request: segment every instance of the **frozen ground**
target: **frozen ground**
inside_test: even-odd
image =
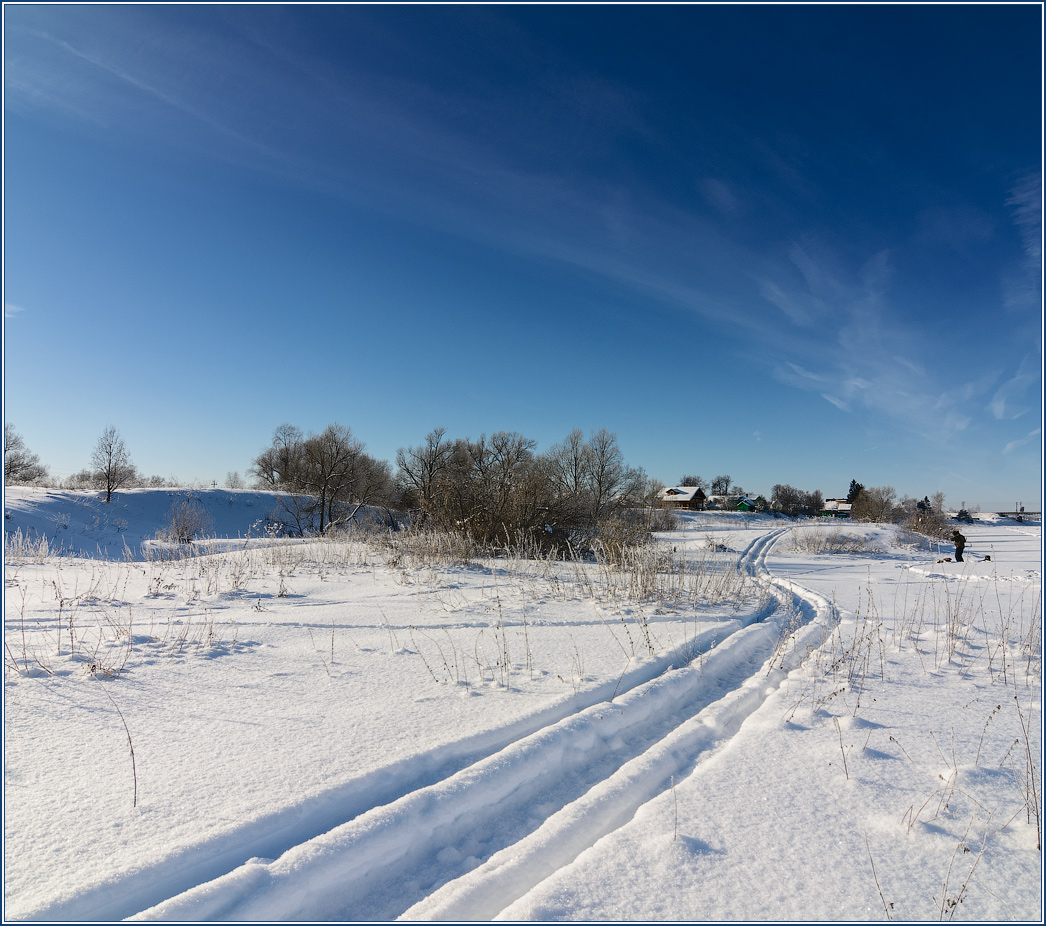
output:
[[[33,541],[7,545],[5,564],[5,919],[344,920],[1042,920],[1041,787],[1041,539],[1039,526],[995,520],[966,526],[967,563],[939,562],[953,551],[915,542],[886,527],[808,523],[725,514],[688,514],[681,530],[662,534],[656,553],[615,564],[539,563],[516,557],[468,561],[430,542],[274,541],[257,526],[274,499],[253,492],[197,492],[224,541],[175,559],[151,539],[180,494],[169,490],[120,493],[108,507],[89,494],[8,488],[5,497],[5,534]]]

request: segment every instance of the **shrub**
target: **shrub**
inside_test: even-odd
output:
[[[876,554],[884,552],[881,546],[873,537],[851,533],[839,527],[831,528],[805,529],[794,529],[789,533],[793,551],[820,554],[847,554],[870,553]]]
[[[881,523],[893,521],[896,504],[896,490],[891,486],[879,486],[862,489],[853,503],[851,513],[852,519]]]
[[[213,521],[204,509],[194,499],[188,498],[173,505],[163,528],[157,532],[156,539],[174,543],[190,543],[197,537],[212,529]]]
[[[645,512],[632,509],[625,509],[603,519],[596,524],[594,547],[606,561],[619,561],[627,550],[634,550],[653,542],[649,519]]]
[[[900,526],[905,530],[921,534],[934,539],[944,539],[951,533],[947,517],[942,512],[929,507],[917,510],[902,521]]]

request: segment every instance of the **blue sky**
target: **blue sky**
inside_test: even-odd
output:
[[[628,461],[671,485],[684,474],[729,475],[747,490],[768,493],[776,482],[840,496],[854,479],[917,497],[943,490],[950,505],[1040,508],[1042,478],[1041,113],[1042,7],[1034,5],[714,6],[5,6],[4,416],[59,476],[85,468],[98,434],[112,422],[143,472],[222,482],[230,469],[244,473],[284,420],[315,431],[334,421],[350,426],[372,454],[389,460],[439,425],[455,438],[515,429],[548,448],[574,428],[615,431]]]

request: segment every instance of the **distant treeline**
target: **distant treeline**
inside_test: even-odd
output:
[[[434,429],[420,445],[399,449],[395,468],[370,456],[348,428],[334,423],[320,433],[305,436],[299,428],[285,423],[275,430],[272,443],[255,458],[251,471],[257,485],[288,493],[296,499],[287,507],[297,529],[324,532],[354,519],[362,506],[372,506],[391,512],[409,512],[415,525],[460,532],[484,547],[522,543],[583,548],[608,531],[618,536],[641,517],[637,512],[647,509],[663,486],[626,463],[615,436],[604,429],[586,436],[578,429],[544,453],[536,452],[537,442],[516,432],[498,432],[488,437],[450,439],[443,428]]]
[[[536,452],[537,442],[516,432],[503,431],[477,438],[449,438],[442,427],[431,431],[420,445],[399,449],[395,466],[370,456],[348,427],[336,423],[308,436],[292,424],[281,424],[269,444],[255,457],[247,474],[255,486],[286,493],[283,529],[302,534],[325,533],[354,521],[363,507],[382,511],[390,528],[409,524],[463,533],[478,545],[495,546],[522,542],[583,550],[598,540],[620,542],[638,539],[666,522],[655,514],[663,484],[648,477],[642,468],[628,465],[613,433],[603,428],[586,436],[578,429],[543,453]],[[943,492],[919,499],[898,498],[892,486],[866,488],[853,479],[847,497],[854,520],[901,523],[931,536],[942,532],[946,524]],[[175,477],[144,477],[135,467],[118,431],[111,425],[104,430],[91,455],[91,466],[59,483],[66,488],[95,488],[105,491],[107,501],[118,488],[178,486]],[[11,424],[5,424],[5,483],[53,484],[48,471]],[[777,483],[768,502],[759,498],[763,510],[790,516],[818,516],[824,509],[823,495]],[[726,474],[707,482],[699,476],[685,475],[679,485],[709,488],[714,495],[744,494]],[[238,472],[230,472],[224,485],[241,489],[246,483]]]

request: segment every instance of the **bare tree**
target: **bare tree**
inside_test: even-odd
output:
[[[592,516],[598,520],[604,517],[613,509],[620,509],[634,504],[643,495],[647,476],[641,468],[633,468],[626,465],[623,454],[617,443],[616,435],[604,429],[590,436],[589,443],[592,459],[592,473],[591,477],[593,494]]]
[[[699,475],[684,475],[678,485],[681,487],[695,487],[703,490],[708,487],[707,481]]]
[[[438,528],[463,533],[481,545],[498,546],[524,538],[547,548],[580,549],[591,544],[602,528],[644,506],[652,487],[643,470],[627,466],[614,434],[602,429],[586,439],[580,430],[573,430],[562,443],[537,456],[535,441],[515,432],[500,432],[477,439],[448,440],[442,427],[431,432],[423,445],[402,449],[397,454],[397,482],[405,500]]]
[[[304,445],[304,469],[301,489],[318,500],[319,532],[323,534],[335,520],[334,508],[339,496],[350,491],[358,458],[363,452],[363,444],[351,434],[350,428],[333,423],[322,432],[307,439]]]
[[[660,508],[661,504],[660,496],[666,487],[663,482],[653,477],[647,477],[643,491],[643,500],[646,505],[654,507]]]
[[[552,499],[547,505],[545,520],[557,536],[564,536],[575,551],[587,548],[596,542],[626,536],[640,519],[636,515],[647,503],[652,487],[643,470],[626,465],[615,435],[605,429],[591,433],[586,442],[580,430],[573,431],[562,444],[553,446],[539,461],[551,483]]]
[[[479,543],[490,544],[502,543],[521,532],[530,533],[534,530],[547,499],[543,490],[547,483],[537,465],[533,452],[536,442],[515,432],[497,432],[489,438],[484,434],[477,440],[467,439],[455,441],[445,469],[440,478],[435,510],[438,523],[444,528],[460,530]]]
[[[891,519],[905,528],[935,538],[943,538],[948,535],[949,526],[948,521],[943,512],[944,494],[939,492],[932,497],[926,496],[921,500],[905,496],[892,508]]]
[[[347,523],[355,520],[359,511],[365,506],[377,506],[381,508],[388,524],[394,527],[396,522],[391,513],[391,506],[398,497],[397,487],[392,475],[391,465],[387,461],[377,459],[366,453],[361,453],[357,458],[351,481],[348,501],[354,506],[344,519]]]
[[[558,508],[563,516],[588,524],[593,524],[615,511],[634,504],[645,496],[647,489],[647,479],[642,469],[627,466],[614,434],[604,429],[591,434],[586,442],[580,430],[574,429],[563,443],[552,447],[544,457],[544,463],[558,497]]]
[[[424,445],[402,449],[397,451],[397,480],[409,503],[422,511],[421,522],[435,516],[443,484],[454,450],[454,442],[444,439],[445,428],[437,428],[428,434]]]
[[[300,429],[285,423],[275,430],[272,444],[256,457],[251,471],[259,484],[281,492],[280,505],[294,518],[298,531],[305,532],[315,530],[322,534],[335,526],[353,520],[362,506],[373,502],[386,503],[392,492],[391,470],[387,463],[376,460],[365,453],[363,443],[353,436],[350,428],[337,424],[329,425],[323,432],[304,437]]]
[[[574,429],[563,442],[550,448],[543,457],[543,466],[555,497],[554,507],[556,526],[568,530],[586,522],[591,505],[589,498],[591,493],[590,483],[592,456],[591,447],[585,441],[581,429]]]
[[[109,504],[114,491],[135,479],[136,470],[130,459],[122,437],[113,425],[109,425],[99,439],[92,454],[91,460],[97,484],[104,487],[106,494],[105,502]]]
[[[424,445],[400,450],[397,455],[397,481],[409,504],[422,511],[422,522],[430,520],[441,529],[464,533],[479,544],[494,545],[514,542],[522,535],[533,539],[544,532],[545,525],[557,521],[558,509],[549,472],[544,460],[534,455],[536,442],[515,432],[500,432],[477,439],[448,440],[440,427],[429,434]]]
[[[47,467],[41,463],[38,455],[30,451],[12,424],[4,424],[4,478],[6,483],[27,483],[46,478],[48,474]]]
[[[93,488],[96,484],[96,476],[93,471],[88,468],[85,468],[67,477],[61,483],[62,488],[74,490],[83,490]]]
[[[822,493],[818,490],[809,492],[795,488],[789,485],[776,484],[772,489],[771,506],[774,510],[790,516],[816,516],[823,510],[824,504]]]
[[[557,489],[564,494],[579,497],[585,493],[591,464],[591,449],[584,439],[583,432],[579,429],[574,429],[561,444],[553,446],[545,455],[549,473]]]
[[[732,480],[729,475],[719,475],[712,480],[710,488],[710,494],[720,496],[722,496],[730,494]]]
[[[260,453],[255,459],[250,471],[259,487],[293,491],[293,487],[297,481],[303,464],[302,460],[304,437],[300,429],[288,423],[284,423],[276,428],[271,445]]]
[[[893,520],[896,497],[896,490],[891,486],[881,486],[862,489],[853,505],[850,516],[855,519],[876,522],[887,522]]]

